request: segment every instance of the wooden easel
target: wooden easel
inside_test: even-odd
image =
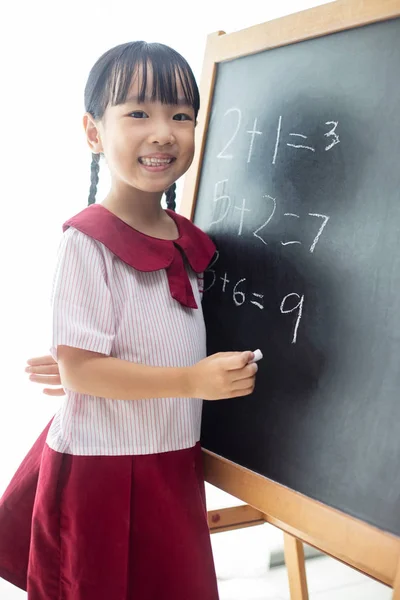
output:
[[[205,450],[204,459],[206,481],[247,503],[247,505],[208,513],[211,533],[252,526],[267,522],[281,529],[285,536],[285,554],[292,600],[308,600],[308,594],[304,558],[303,542],[312,546],[369,576],[393,588],[393,600],[400,600],[400,538],[381,531],[365,523],[293,491]],[[200,88],[202,107],[196,132],[196,151],[193,164],[186,177],[181,212],[189,218],[193,218],[207,131],[211,109],[216,72],[218,63],[266,50],[393,18],[400,17],[400,0],[338,0],[329,4],[227,35],[222,32],[214,33],[208,37]]]
[[[285,559],[288,572],[291,600],[308,600],[308,594],[304,558],[303,541],[313,547],[382,583],[394,588],[393,600],[400,600],[400,538],[381,531],[365,523],[282,486],[259,475],[207,451],[203,451],[206,481],[247,503],[248,505],[209,512],[210,533],[215,533],[257,525],[267,522],[284,531]]]
[[[264,513],[248,505],[243,505],[237,507],[220,510],[208,511],[208,517],[209,527],[212,534],[265,524],[267,522],[273,523]],[[292,600],[308,600],[308,594],[303,543],[291,534],[284,533],[284,539],[285,561],[287,567],[289,580],[289,586]]]

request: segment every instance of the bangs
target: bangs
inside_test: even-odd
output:
[[[152,101],[158,101],[163,104],[176,105],[182,101],[182,94],[188,105],[193,107],[196,118],[200,103],[198,90],[193,73],[185,59],[174,50],[161,44],[147,44],[143,42],[127,45],[114,63],[109,81],[108,98],[108,103],[114,106],[125,103],[134,80],[138,80],[139,102],[144,102],[146,97]],[[148,76],[149,68],[152,75],[152,90],[148,86]]]

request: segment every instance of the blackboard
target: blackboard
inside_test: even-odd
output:
[[[394,19],[270,50],[218,64],[194,218],[194,222],[211,235],[218,248],[218,258],[206,274],[203,306],[207,325],[209,353],[260,348],[263,353],[254,394],[248,398],[204,403],[202,447],[290,488],[394,534],[400,534],[400,125],[400,19]]]

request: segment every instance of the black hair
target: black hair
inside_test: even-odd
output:
[[[99,179],[99,170],[100,166],[99,164],[100,158],[100,154],[92,154],[91,171],[91,182],[88,201],[88,205],[94,204],[96,196],[97,191],[97,187]]]
[[[84,94],[85,110],[96,120],[101,120],[108,105],[113,106],[124,103],[131,87],[133,77],[137,72],[140,65],[139,101],[143,102],[146,96],[147,76],[149,65],[153,73],[153,81],[151,99],[159,101],[164,104],[178,104],[178,90],[177,81],[181,85],[185,99],[193,108],[196,120],[200,105],[199,92],[194,75],[188,63],[178,52],[163,44],[138,41],[119,45],[109,50],[101,56],[92,68],[89,75]],[[99,176],[99,163],[100,155],[92,154],[91,173],[91,183],[88,203],[92,205],[95,201]],[[176,184],[173,184],[166,192],[167,207],[175,211]]]

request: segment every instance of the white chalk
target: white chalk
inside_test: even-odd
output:
[[[254,351],[254,357],[252,361],[250,361],[251,363],[256,362],[257,362],[263,358],[263,355],[260,349],[258,349]]]

